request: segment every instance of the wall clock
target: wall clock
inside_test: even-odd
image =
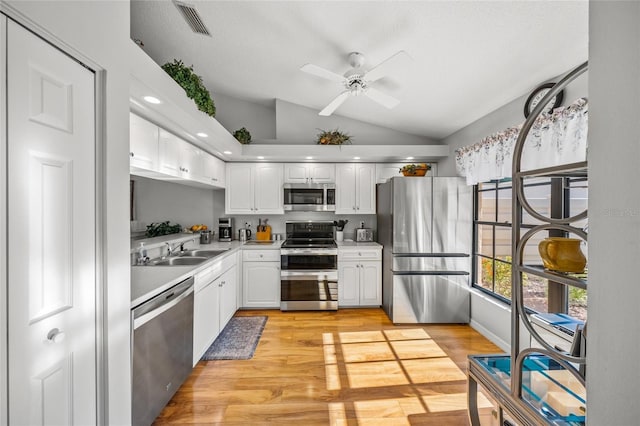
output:
[[[556,83],[546,83],[541,85],[534,89],[527,99],[525,103],[524,109],[524,113],[525,117],[529,116],[531,112],[547,93]],[[549,113],[554,109],[560,106],[563,100],[564,94],[564,90],[561,90],[547,105],[544,110],[544,112]]]

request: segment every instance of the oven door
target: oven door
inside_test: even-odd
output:
[[[338,275],[337,270],[327,271],[291,271],[281,270],[281,310],[285,311],[290,310],[338,310]]]

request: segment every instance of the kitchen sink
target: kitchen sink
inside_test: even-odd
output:
[[[201,256],[200,257],[192,256],[188,256],[186,257],[173,257],[160,260],[149,263],[149,265],[156,266],[176,266],[193,265],[197,265],[208,260],[210,258]]]
[[[194,250],[188,250],[180,254],[180,257],[204,257],[209,258],[217,256],[222,254],[228,251],[228,249],[220,250],[213,250],[199,249]]]

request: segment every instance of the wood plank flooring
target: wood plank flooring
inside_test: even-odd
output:
[[[467,325],[412,325],[394,326],[381,309],[342,309],[336,312],[282,312],[275,310],[238,311],[237,316],[265,315],[269,317],[253,359],[247,360],[201,361],[158,418],[154,424],[279,425],[293,424],[316,425],[467,425],[466,381],[467,355],[474,353],[496,353],[502,351]],[[481,398],[484,420],[492,425],[491,407],[487,399]]]

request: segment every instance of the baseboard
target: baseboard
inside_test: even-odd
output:
[[[508,352],[510,351],[510,344],[502,339],[500,338],[488,329],[476,321],[472,319],[470,322],[470,326],[477,331],[490,340],[495,344],[500,347],[503,351]]]

